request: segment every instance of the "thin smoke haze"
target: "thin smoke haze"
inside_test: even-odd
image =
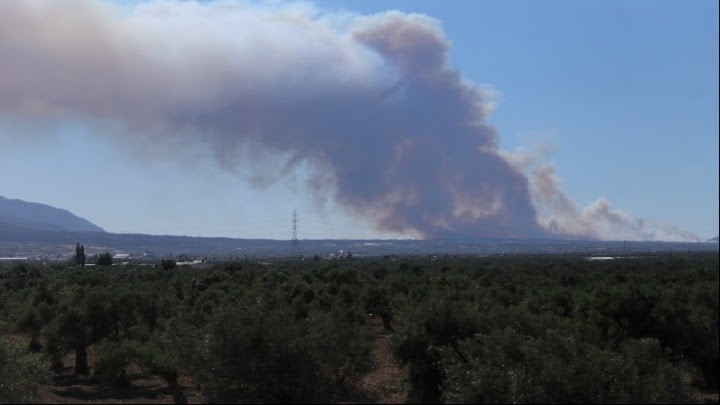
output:
[[[104,136],[103,125],[123,125],[122,142],[173,147],[189,143],[202,145],[228,171],[247,164],[249,155],[280,159],[282,166],[255,164],[251,184],[269,183],[303,166],[311,170],[307,188],[321,199],[327,196],[381,230],[427,238],[464,237],[647,239],[660,238],[686,240],[696,237],[668,227],[662,234],[648,230],[644,222],[610,208],[604,198],[581,211],[562,191],[550,165],[530,168],[516,156],[499,151],[496,130],[485,123],[493,97],[448,66],[449,43],[438,21],[426,16],[393,11],[367,16],[328,13],[306,5],[256,5],[235,1],[203,2],[150,1],[129,7],[93,0],[0,1],[0,114],[18,120],[49,120],[64,116],[81,117],[97,127],[97,136]]]

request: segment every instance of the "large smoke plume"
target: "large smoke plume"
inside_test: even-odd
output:
[[[248,149],[283,157],[285,163],[273,173],[257,173],[258,179],[271,179],[305,165],[311,168],[310,191],[327,196],[373,223],[378,229],[427,237],[555,237],[644,238],[643,223],[608,209],[604,201],[580,213],[558,187],[552,172],[545,168],[528,175],[498,148],[494,129],[484,124],[491,98],[447,65],[448,43],[437,21],[422,15],[391,12],[370,16],[333,15],[302,5],[269,6],[232,2],[209,3],[154,1],[127,7],[89,0],[21,0],[0,2],[0,114],[26,118],[45,118],[66,114],[99,122],[119,122],[125,125],[125,142],[173,144],[189,134],[210,148],[223,166],[231,169],[244,162]],[[539,206],[551,214],[538,215]]]

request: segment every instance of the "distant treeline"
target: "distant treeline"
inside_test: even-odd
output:
[[[7,334],[27,336],[22,346],[0,338],[0,381],[0,402],[34,401],[38,384],[46,384],[67,353],[75,351],[75,373],[93,375],[102,382],[118,386],[130,385],[138,368],[164,379],[177,404],[186,401],[179,378],[190,379],[207,402],[345,402],[358,397],[358,381],[376,366],[371,362],[372,339],[368,313],[382,318],[395,360],[406,370],[406,401],[412,403],[676,403],[699,402],[698,389],[718,387],[718,254],[712,253],[678,253],[592,262],[577,256],[460,257],[359,258],[348,255],[339,260],[279,261],[270,265],[249,261],[223,263],[204,270],[174,267],[168,262],[156,267],[37,267],[26,263],[0,269],[0,329]],[[94,346],[95,360],[89,365],[85,350]],[[380,400],[370,395],[363,400]]]

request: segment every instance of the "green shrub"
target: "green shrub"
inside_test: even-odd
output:
[[[118,342],[104,340],[95,346],[95,359],[93,367],[93,372],[94,376],[104,383],[120,387],[128,387],[130,383],[126,369],[129,364],[137,357],[137,348],[133,343],[128,341]]]
[[[8,342],[0,337],[0,403],[36,403],[39,389],[44,384],[48,384],[51,380],[51,374],[47,365],[39,355],[27,353],[27,349],[24,345]]]
[[[443,391],[443,401],[453,403],[688,403],[693,401],[693,396],[679,373],[666,359],[655,339],[632,340],[626,341],[619,350],[603,349],[580,341],[571,333],[550,330],[543,336],[537,337],[517,335],[516,331],[509,329],[478,336],[460,342],[458,351],[448,347],[443,348],[441,362],[444,376]]]

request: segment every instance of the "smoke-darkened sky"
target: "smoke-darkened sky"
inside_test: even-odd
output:
[[[506,4],[498,2],[397,4],[335,3],[180,2],[176,1],[116,2],[96,0],[0,2],[0,195],[61,206],[111,231],[288,239],[290,212],[299,210],[303,238],[448,237],[574,238],[692,240],[708,238],[718,233],[717,5],[710,2],[636,2]]]

